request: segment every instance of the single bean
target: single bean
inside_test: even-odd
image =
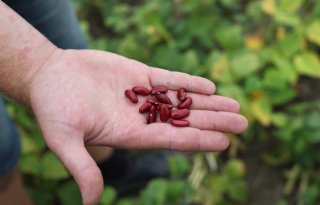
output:
[[[177,93],[177,98],[181,101],[183,102],[186,98],[186,93],[184,88],[180,88]]]
[[[152,105],[157,105],[160,103],[154,99],[149,98],[149,100],[148,98],[146,102],[149,103],[154,104]]]
[[[170,111],[168,107],[166,106],[168,105],[162,104],[161,103],[160,114],[160,120],[164,122],[168,120],[170,116]]]
[[[156,106],[152,105],[150,109],[149,116],[149,123],[154,123],[156,120]]]
[[[139,108],[139,112],[142,113],[146,112],[146,111],[150,110],[150,109],[152,105],[151,103],[145,103]]]
[[[171,104],[165,104],[169,109],[169,110],[173,109],[173,105]]]
[[[171,113],[171,117],[174,119],[180,119],[185,117],[189,115],[189,110],[187,109],[183,109],[179,110],[172,110]]]
[[[143,86],[136,86],[132,88],[132,91],[136,93],[137,94],[145,96],[148,96],[150,93],[149,89]]]
[[[166,86],[155,86],[157,87],[153,87],[151,90],[151,94],[154,95],[160,93],[166,93],[168,90]]]
[[[161,107],[162,103],[158,103],[160,104],[156,105],[156,108],[159,112],[161,109]]]
[[[189,109],[192,103],[192,98],[191,97],[187,97],[184,102],[182,102],[179,104],[178,104],[177,108],[180,109]]]
[[[169,104],[173,104],[172,103],[169,97],[162,93],[160,93],[155,96],[157,100],[161,103]]]
[[[125,91],[125,95],[131,102],[136,104],[138,101],[138,99],[136,95],[132,90],[128,89],[126,90]]]
[[[175,126],[180,127],[184,127],[189,126],[189,121],[187,120],[179,120],[174,119],[170,120],[170,123]]]

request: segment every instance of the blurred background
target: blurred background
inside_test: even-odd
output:
[[[320,63],[319,59],[320,45],[320,0],[314,0],[146,0],[74,0],[81,24],[91,44],[91,48],[113,52],[141,61],[150,65],[206,77],[216,83],[218,94],[233,97],[241,103],[241,112],[249,119],[250,125],[249,129],[241,135],[229,135],[232,143],[228,150],[221,153],[191,153],[170,158],[169,165],[173,178],[168,180],[155,179],[139,192],[131,196],[119,196],[114,188],[106,186],[101,205],[165,205],[169,204],[206,205],[320,205],[320,100]],[[57,204],[66,205],[81,204],[80,194],[75,184],[61,164],[45,145],[38,127],[32,115],[22,107],[9,103],[7,107],[10,114],[17,124],[23,140],[23,151],[19,165],[34,201],[39,205]]]

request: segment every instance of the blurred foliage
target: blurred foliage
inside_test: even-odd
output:
[[[254,146],[269,145],[267,149],[256,154],[265,165],[281,168],[285,183],[282,197],[276,205],[290,204],[290,200],[302,205],[314,205],[320,203],[320,177],[317,173],[320,160],[320,102],[306,100],[301,79],[310,80],[320,78],[319,48],[320,44],[320,0],[174,0],[170,1],[152,0],[137,0],[133,1],[119,0],[97,1],[73,0],[81,19],[81,24],[86,33],[92,48],[114,52],[143,62],[153,66],[184,72],[209,78],[216,83],[218,94],[229,96],[238,100],[241,104],[241,112],[249,119],[250,127],[247,132],[240,136],[230,135],[232,143],[228,151],[221,154],[196,154],[188,158],[181,156],[172,159],[169,163],[173,176],[171,180],[157,179],[150,182],[137,196],[129,198],[118,198],[115,189],[106,186],[101,204],[105,205],[114,204],[120,205],[145,204],[185,204],[226,205],[247,204],[248,200],[255,197],[251,195],[246,171],[248,167],[244,155]],[[55,156],[48,151],[41,137],[41,133],[34,120],[23,108],[8,104],[8,110],[17,123],[23,140],[23,152],[20,166],[36,204],[80,204],[79,191]],[[317,94],[314,90],[311,98],[316,99]]]

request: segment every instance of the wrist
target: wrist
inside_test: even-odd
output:
[[[20,88],[16,88],[16,90],[20,90],[22,92],[17,97],[18,101],[28,106],[30,106],[31,100],[30,98],[32,89],[34,89],[32,85],[35,80],[40,78],[42,77],[39,77],[43,71],[58,59],[62,54],[63,50],[59,48],[58,48],[49,41],[47,41],[35,52],[31,56],[30,55],[28,60],[25,64],[24,70],[28,71],[24,79],[23,83],[21,83]]]

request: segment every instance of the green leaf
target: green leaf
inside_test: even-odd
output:
[[[228,189],[230,185],[233,182],[228,175],[224,174],[220,175],[212,175],[214,174],[210,175],[208,179],[207,180],[208,186],[210,190],[214,190],[215,196],[214,198],[219,201],[224,198],[224,195],[225,193]]]
[[[104,21],[103,21],[105,26],[107,27],[112,26],[115,31],[119,33],[124,32],[127,30],[130,25],[131,20],[128,16],[130,9],[129,5],[125,4],[120,4],[119,2],[114,8],[111,15],[105,17]]]
[[[308,39],[309,40],[314,43],[320,46],[320,20],[314,20],[307,28],[306,35]]]
[[[302,50],[304,44],[304,40],[303,36],[295,33],[291,33],[286,35],[278,42],[276,50],[277,49],[279,53],[283,54],[285,58],[280,58],[284,61],[288,61],[291,56]],[[276,54],[279,55],[281,54]]]
[[[299,55],[295,56],[294,60],[294,64],[298,72],[299,73],[307,76],[312,77],[320,78],[320,62],[318,57],[315,53],[311,52],[306,52]]]
[[[270,101],[272,104],[273,105],[279,105],[290,102],[292,100],[296,97],[297,97],[297,94],[293,87],[288,87],[288,86],[282,89],[267,89],[269,88],[264,89],[266,95],[270,97]]]
[[[151,181],[150,181],[148,185],[145,190],[142,191],[140,195],[140,204],[143,205],[151,205],[149,204],[158,205],[163,205],[166,199],[167,186],[167,182],[165,180],[161,179],[156,179]]]
[[[38,150],[38,147],[36,143],[34,143],[33,139],[30,137],[26,135],[24,131],[19,132],[21,133],[22,137],[21,139],[22,143],[22,153],[24,154],[28,154],[34,152]]]
[[[311,130],[313,131],[309,131],[309,132],[306,136],[306,137],[310,143],[315,144],[319,144],[320,142],[320,130]]]
[[[22,107],[18,107],[16,110],[15,117],[16,121],[20,124],[19,125],[26,129],[28,129],[32,130],[36,125],[34,118],[32,118],[29,114],[29,112],[25,109],[27,108]]]
[[[228,162],[224,168],[224,172],[230,177],[234,179],[237,179],[243,177],[245,174],[246,167],[244,162],[242,160],[238,159],[232,159],[228,161]]]
[[[249,190],[248,191],[248,186],[245,181],[241,179],[242,180],[237,180],[232,182],[232,185],[229,186],[228,193],[231,199],[232,199],[236,201],[241,203],[245,203],[248,198]]]
[[[69,181],[63,184],[64,185],[59,186],[59,189],[57,189],[57,192],[62,205],[77,205],[82,204],[81,196],[80,191],[77,185],[72,181]]]
[[[45,188],[45,184],[44,186],[42,182],[41,186],[37,187],[33,187],[29,186],[28,189],[28,193],[30,193],[32,200],[32,202],[36,205],[48,205],[55,204],[56,202],[56,195],[46,189]]]
[[[297,73],[294,67],[288,59],[280,54],[276,51],[271,51],[270,54],[271,59],[272,63],[276,66],[276,69],[280,71],[279,75],[283,76],[282,77],[287,79],[286,81],[292,84],[295,84],[297,80]]]
[[[262,87],[262,83],[260,78],[256,75],[250,75],[252,76],[248,76],[245,80],[245,83],[244,90],[249,93],[252,92],[260,90]]]
[[[222,24],[217,29],[215,33],[215,37],[217,41],[224,49],[229,50],[233,50],[242,46],[243,42],[243,37],[242,30],[240,25],[236,25]]]
[[[303,193],[301,195],[299,199],[299,203],[304,204],[317,204],[317,203],[319,200],[320,190],[317,184],[312,184],[306,188],[308,189]]]
[[[169,70],[182,71],[183,68],[182,67],[184,59],[180,52],[178,51],[176,47],[172,46],[157,46],[152,56],[151,60],[151,64],[154,66],[167,69]]]
[[[265,97],[261,97],[257,99],[252,100],[251,106],[253,114],[258,121],[263,125],[265,126],[269,126],[271,122],[272,107],[271,104],[270,100]]]
[[[103,193],[103,195],[101,201],[101,205],[110,205],[114,204],[117,194],[115,189],[111,187],[105,187]]]
[[[313,111],[311,112],[306,115],[306,124],[308,127],[309,128],[317,128],[319,127],[320,117],[320,112],[318,111]]]
[[[118,49],[119,54],[126,56],[126,57],[141,61],[144,61],[148,56],[148,50],[140,45],[137,39],[136,39],[132,36],[128,36],[128,37],[121,41],[120,45],[119,50]]]
[[[220,1],[222,4],[223,5],[228,8],[232,9],[233,7],[233,9],[237,7],[240,7],[241,1],[239,0],[220,0]]]
[[[68,173],[62,164],[59,160],[53,153],[49,152],[48,152],[42,157],[41,162],[41,176],[46,179],[55,179],[53,180],[61,179],[65,179],[69,177],[69,175]]]
[[[29,174],[38,175],[40,172],[41,168],[40,159],[39,161],[39,156],[32,154],[28,155],[23,155],[20,160],[19,163],[20,170],[25,174]]]
[[[173,202],[179,199],[179,198],[183,198],[186,193],[190,193],[192,190],[191,185],[187,182],[189,181],[173,180],[169,180],[167,186],[167,197],[169,201]]]
[[[281,25],[291,26],[295,28],[297,28],[301,25],[301,21],[300,19],[297,15],[280,10],[276,10],[274,14],[273,15],[276,22]]]
[[[281,75],[281,73],[277,70],[272,68],[268,68],[265,72],[264,74],[263,81],[263,85],[266,87],[276,89],[282,89],[286,87],[287,85],[286,80],[286,76]]]
[[[260,67],[260,62],[258,57],[256,54],[249,52],[240,50],[242,51],[238,52],[232,56],[230,66],[231,64],[231,70],[235,79],[241,79],[247,76],[256,72],[257,72]]]
[[[176,155],[174,156],[169,158],[168,162],[170,171],[173,176],[178,177],[182,176],[186,174],[190,171],[191,168],[190,165],[185,156],[181,155]]]
[[[288,205],[287,201],[283,199],[279,200],[278,203],[277,201],[275,205]]]
[[[264,15],[263,16],[263,11],[261,6],[261,2],[257,1],[250,1],[247,7],[246,8],[246,14],[250,17],[255,21],[259,21],[258,22],[262,19]]]
[[[207,65],[211,68],[211,77],[214,81],[226,83],[227,82],[232,82],[232,77],[230,69],[229,61],[227,56],[223,54],[217,53],[219,52],[212,52],[209,57]]]
[[[197,54],[194,50],[188,50],[184,55],[184,62],[182,68],[184,73],[185,72],[191,74],[195,74],[197,70],[199,70],[200,63],[199,62],[199,58]]]
[[[120,201],[117,201],[116,205],[139,205],[134,201],[136,200],[130,199],[122,198],[120,199],[118,200]]]
[[[33,129],[27,132],[24,130],[20,129],[20,134],[23,136],[21,137],[22,143],[22,152],[23,154],[36,153],[41,153],[46,147],[46,145],[42,136],[41,132],[38,127],[34,127]]]
[[[271,115],[271,120],[274,125],[281,128],[285,127],[288,123],[288,116],[284,113],[273,113],[272,117]]]
[[[299,8],[300,9],[303,4],[305,0],[280,0],[279,3],[279,8],[284,11],[292,12],[296,12]]]

